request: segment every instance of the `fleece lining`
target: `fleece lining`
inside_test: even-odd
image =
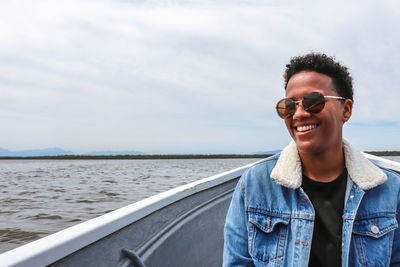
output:
[[[388,179],[385,173],[366,158],[361,152],[356,149],[345,140],[343,140],[344,153],[345,157],[345,164],[349,175],[353,182],[362,190],[367,190],[377,186],[383,183]],[[295,142],[293,140],[281,153],[276,165],[272,171],[271,176],[278,184],[293,189],[299,188],[302,183],[302,171],[301,162]]]

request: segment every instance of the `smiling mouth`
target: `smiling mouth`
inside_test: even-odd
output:
[[[311,130],[317,127],[317,124],[312,124],[308,125],[305,125],[294,127],[297,132],[303,132]]]

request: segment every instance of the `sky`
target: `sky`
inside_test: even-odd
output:
[[[247,153],[280,149],[292,141],[283,122],[275,113],[275,103],[285,96],[282,74],[291,57],[313,52],[323,52],[334,57],[349,68],[354,80],[355,100],[352,117],[344,127],[344,137],[360,150],[400,150],[400,120],[399,111],[400,89],[400,34],[400,1],[258,1],[220,0],[178,1],[80,0],[36,1],[24,0],[0,1],[0,147],[12,150],[58,147],[78,153],[99,150],[134,150],[152,154],[211,153]]]

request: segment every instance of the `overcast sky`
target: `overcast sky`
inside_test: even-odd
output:
[[[241,1],[227,0],[205,1],[160,1],[72,0],[44,1],[0,1],[0,147],[12,150],[58,147],[79,153],[96,150],[135,150],[147,153],[244,153],[281,149],[291,140],[282,120],[275,114],[275,104],[284,94],[282,73],[289,58],[312,51],[328,53],[349,67],[354,79],[355,103],[352,117],[344,129],[344,136],[361,150],[400,150],[400,120],[399,115],[400,85],[400,2],[396,1],[321,1]]]

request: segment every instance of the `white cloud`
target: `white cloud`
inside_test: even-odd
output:
[[[343,1],[329,3],[317,1],[304,2],[292,1],[281,2],[251,1],[103,1],[9,1],[0,3],[0,116],[2,124],[8,126],[0,134],[0,147],[12,149],[57,146],[72,150],[99,149],[108,148],[141,150],[152,153],[209,151],[230,152],[250,152],[255,150],[274,149],[288,141],[288,135],[282,136],[283,123],[274,113],[275,102],[284,95],[282,73],[290,57],[312,51],[324,51],[336,57],[350,67],[354,77],[356,103],[352,122],[375,122],[394,118],[400,93],[396,87],[399,80],[396,69],[399,58],[399,39],[395,33],[400,23],[398,3],[394,1],[383,1],[378,4],[366,0],[362,5]],[[364,133],[366,142],[372,136]],[[388,142],[396,142],[392,137]]]

